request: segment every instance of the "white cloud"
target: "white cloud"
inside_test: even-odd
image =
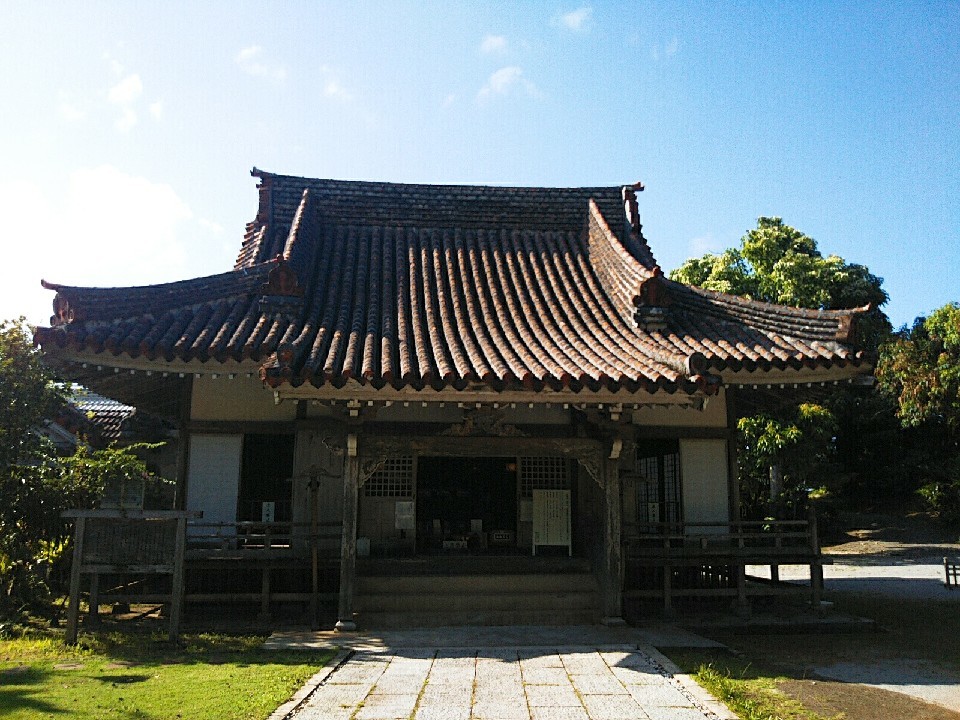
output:
[[[687,257],[700,257],[708,253],[713,254],[717,254],[723,251],[723,244],[714,237],[712,233],[707,233],[704,235],[689,239]]]
[[[535,84],[523,77],[523,69],[518,66],[506,66],[492,73],[485,84],[477,93],[477,101],[482,103],[486,102],[496,95],[508,95],[518,90],[531,97],[540,98],[542,94]]]
[[[244,72],[253,76],[269,78],[279,82],[286,78],[286,68],[280,64],[272,64],[263,60],[264,52],[262,47],[258,45],[253,45],[240,50],[234,60]]]
[[[143,86],[139,75],[134,73],[127,76],[111,88],[108,93],[108,100],[113,104],[120,106],[127,106],[131,105],[137,101],[143,92]]]
[[[58,112],[61,117],[68,122],[78,122],[84,120],[87,115],[87,111],[82,103],[68,93],[61,90],[59,95]]]
[[[151,116],[157,120],[161,120],[163,115],[163,104],[162,100],[157,100],[149,105],[148,110]]]
[[[584,6],[575,10],[559,15],[554,18],[554,22],[561,27],[576,32],[584,31],[588,29],[592,18],[593,8],[588,6]]]
[[[25,314],[33,323],[48,322],[53,294],[40,288],[40,279],[76,285],[104,286],[145,284],[180,279],[186,275],[186,245],[180,238],[192,216],[190,208],[169,185],[130,175],[110,165],[74,170],[65,186],[59,190],[47,181],[42,185],[26,180],[0,181],[0,215],[6,218],[5,233],[12,241],[6,245],[7,262],[0,264],[0,286],[5,287],[0,299],[0,319]]]
[[[491,54],[502,55],[506,53],[508,46],[507,37],[500,35],[486,35],[481,43],[480,49],[483,54]]]
[[[118,107],[121,113],[114,125],[121,131],[128,131],[138,123],[138,117],[135,106],[143,91],[143,86],[139,75],[134,73],[128,75],[109,89],[107,96],[108,102]]]
[[[651,57],[654,61],[658,61],[662,58],[666,59],[675,56],[679,49],[679,39],[675,37],[663,45],[661,50],[660,44],[654,44],[651,48]]]
[[[346,102],[352,101],[355,97],[341,82],[337,72],[329,66],[324,65],[319,68],[322,86],[322,92],[326,97]]]
[[[205,218],[201,218],[197,221],[199,225],[210,232],[215,235],[222,235],[224,231],[223,226],[216,222]]]

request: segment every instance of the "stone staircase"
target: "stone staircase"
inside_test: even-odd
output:
[[[547,563],[535,570],[508,562],[499,563],[499,572],[492,572],[485,566],[463,562],[444,568],[442,564],[425,564],[418,573],[415,566],[401,567],[388,573],[389,565],[381,566],[377,574],[358,575],[354,606],[358,625],[363,628],[399,628],[468,625],[555,625],[596,623],[599,619],[599,587],[586,562]]]

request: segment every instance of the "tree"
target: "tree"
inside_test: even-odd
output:
[[[748,297],[760,301],[808,308],[841,309],[869,306],[870,310],[858,320],[856,342],[870,352],[876,350],[892,329],[881,307],[889,299],[880,279],[862,265],[848,263],[837,255],[822,256],[815,240],[776,217],[759,217],[756,228],[750,230],[741,238],[740,247],[688,260],[670,275],[674,280],[716,291]],[[770,502],[769,489],[771,474],[784,485],[785,497],[765,509],[771,512],[783,509],[799,498],[807,488],[821,486],[827,474],[836,476],[836,459],[866,456],[853,446],[881,435],[862,425],[853,427],[857,416],[849,411],[856,400],[850,391],[839,390],[818,404],[791,405],[741,418],[738,422],[743,513],[758,517]],[[851,487],[858,483],[864,471],[858,466],[841,475]],[[837,449],[842,447],[847,454],[837,455]]]
[[[33,347],[25,322],[23,318],[16,321],[0,321],[0,477],[7,478],[10,474],[10,468],[15,465],[29,463],[39,447],[39,436],[33,431],[42,426],[46,419],[54,416],[65,401],[62,389],[54,383],[52,373],[42,364],[40,353]]]
[[[107,486],[121,495],[123,486],[143,483],[147,501],[154,507],[170,507],[172,485],[150,473],[136,451],[158,447],[150,444],[137,444],[126,447],[91,450],[81,442],[72,456],[60,458],[49,443],[37,431],[48,419],[57,415],[65,400],[62,387],[42,363],[39,352],[33,347],[23,319],[0,323],[0,619],[15,617],[24,609],[42,613],[51,609],[48,602],[51,580],[63,579],[65,572],[50,574],[51,567],[65,571],[69,555],[71,526],[61,518],[63,510],[93,507]]]
[[[818,485],[831,461],[831,440],[835,431],[835,421],[828,408],[812,403],[802,403],[790,417],[778,418],[767,412],[741,418],[738,422],[739,440],[738,454],[740,469],[741,504],[748,517],[764,516],[769,501],[778,516],[792,514],[795,518],[804,507],[807,490]]]
[[[911,328],[901,330],[893,340],[883,347],[877,371],[879,385],[896,404],[897,415],[905,429],[921,432],[924,438],[924,457],[917,469],[922,484],[921,493],[932,506],[950,520],[960,520],[960,303],[950,303],[936,310],[927,318],[918,317]]]

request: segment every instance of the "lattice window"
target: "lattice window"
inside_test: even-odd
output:
[[[383,463],[370,477],[364,485],[364,495],[370,497],[412,497],[414,493],[414,456],[399,456],[385,459]]]
[[[640,523],[679,523],[682,519],[681,482],[679,455],[679,444],[675,441],[651,441],[644,443],[638,443],[636,468],[639,475],[636,486],[637,514]],[[656,531],[650,527],[649,532]]]
[[[520,457],[520,490],[522,498],[533,498],[533,490],[564,490],[570,487],[568,464],[567,460],[561,457]]]

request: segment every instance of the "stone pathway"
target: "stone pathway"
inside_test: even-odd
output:
[[[677,678],[665,667],[673,665],[655,650],[628,645],[604,646],[579,645],[555,647],[504,647],[366,648],[345,652],[338,667],[323,674],[315,688],[282,716],[296,720],[697,720],[735,717],[698,687]]]

